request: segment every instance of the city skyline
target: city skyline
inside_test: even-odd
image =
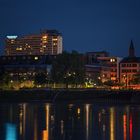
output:
[[[136,56],[139,56],[140,46],[139,35],[140,37],[140,15],[140,11],[139,6],[140,2],[136,0],[127,0],[114,2],[109,0],[105,2],[101,0],[102,1],[90,1],[92,0],[84,1],[85,0],[79,1],[80,0],[67,2],[63,0],[58,1],[48,1],[42,0],[38,2],[30,0],[31,1],[20,1],[14,0],[10,2],[7,0],[2,0],[0,6],[0,14],[3,19],[1,20],[0,35],[1,41],[0,45],[1,49],[0,52],[3,52],[4,44],[4,40],[7,35],[23,35],[37,32],[41,29],[56,29],[63,33],[62,34],[64,39],[64,49],[68,51],[75,50],[80,52],[95,51],[100,51],[104,50],[109,51],[111,55],[120,56],[128,56],[127,49],[130,43],[131,39],[134,41],[134,45],[136,49]]]

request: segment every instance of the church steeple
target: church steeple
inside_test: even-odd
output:
[[[135,50],[134,45],[132,39],[130,44],[129,51],[129,57],[135,57]]]

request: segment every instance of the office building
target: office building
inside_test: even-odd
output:
[[[40,31],[40,33],[36,34],[26,35],[21,37],[15,36],[8,36],[6,37],[5,52],[6,55],[57,55],[62,53],[63,47],[62,38],[62,34],[60,33],[56,30],[42,30],[44,31]]]

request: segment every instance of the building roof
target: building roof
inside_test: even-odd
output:
[[[91,52],[86,52],[86,54],[99,54],[104,53],[108,55],[110,54],[106,51],[89,51]]]
[[[120,63],[140,63],[140,57],[126,57],[122,59]]]

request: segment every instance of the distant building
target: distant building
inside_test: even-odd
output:
[[[94,64],[97,58],[100,57],[108,57],[109,55],[109,53],[105,51],[100,51],[98,52],[88,52],[86,53],[86,57],[87,61],[86,59],[87,63],[88,64]]]
[[[14,36],[7,36],[6,41],[5,50],[5,54],[8,55],[49,55],[54,55],[61,54],[63,49],[62,36],[63,35],[56,30],[43,30],[38,34],[26,35],[22,37]]]
[[[6,77],[8,77],[11,82],[16,81],[34,81],[34,78],[36,74],[40,73],[44,73],[46,76],[49,75],[50,71],[51,71],[51,67],[53,59],[55,59],[55,56],[43,55],[18,55],[14,56],[0,56],[0,70],[4,72]]]
[[[89,65],[94,65],[99,63],[101,65],[99,66],[104,66],[109,68],[107,75],[108,75],[107,78],[109,80],[113,80],[111,81],[118,82],[119,80],[119,63],[121,59],[122,58],[111,56],[109,56],[109,53],[105,51],[100,51],[102,52],[90,52],[86,53],[87,63]]]
[[[114,81],[115,82],[119,82],[119,64],[122,58],[118,57],[112,57],[114,56],[110,57],[112,56],[108,57],[98,57],[97,60],[101,62],[99,63],[101,63],[108,66],[109,68],[110,66],[110,74],[109,72],[110,76],[110,80]]]
[[[120,82],[125,84],[127,86],[131,84],[131,82],[130,82],[133,78],[134,75],[140,72],[140,57],[136,57],[135,54],[135,50],[132,40],[129,48],[129,56],[122,59],[122,61],[120,63]]]
[[[104,83],[105,82],[109,80],[110,80],[110,67],[109,67],[105,65],[102,65],[97,63],[95,64],[89,65],[85,65],[86,77],[90,79],[97,79]]]

